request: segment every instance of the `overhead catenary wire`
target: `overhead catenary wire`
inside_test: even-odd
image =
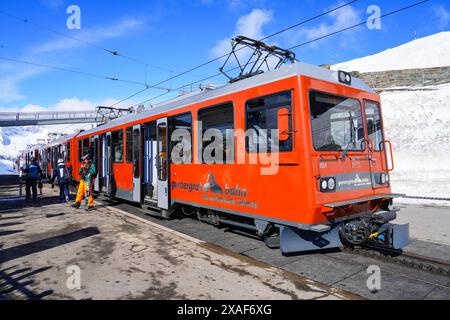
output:
[[[120,57],[127,60],[144,65],[146,67],[151,67],[153,68],[171,72],[172,70],[162,67],[150,64],[146,62],[127,55],[125,55],[116,50],[112,50],[98,45],[96,44],[64,33],[34,22],[28,19],[10,13],[0,9],[0,14],[15,20],[17,20],[34,27],[57,35],[80,43],[95,49],[103,51],[112,55],[113,56]]]
[[[302,43],[289,48],[288,50],[293,50],[302,46],[308,45],[309,44],[335,35],[356,28],[367,24],[367,20],[364,20],[354,25],[338,30],[308,41]],[[394,14],[402,12],[418,6],[430,1],[431,0],[422,0],[424,1],[417,2],[412,4],[384,14],[379,17],[374,18],[374,20],[379,20],[386,17],[390,16]]]
[[[298,48],[329,37],[361,26],[366,24],[368,22],[365,20],[361,22],[351,26],[347,27],[341,29],[330,33],[305,42],[299,44],[291,47],[287,50],[293,50]],[[380,16],[381,17],[374,18],[374,20],[378,20],[392,15],[398,13],[408,10],[423,4],[431,0],[424,0],[412,4],[389,12]],[[173,91],[180,90],[182,88],[216,77],[223,73],[219,73],[214,75],[192,83],[185,85],[183,85]],[[164,93],[143,101],[134,105],[140,105],[154,100],[168,94],[169,92]],[[227,72],[235,70],[240,67],[236,67],[227,71]],[[146,91],[145,89],[140,92]],[[289,30],[287,28],[283,30]],[[279,32],[273,34],[279,34]],[[137,94],[133,95],[136,96]]]
[[[352,1],[345,3],[319,14],[288,27],[276,32],[261,39],[260,41],[267,40],[267,39],[275,36],[292,29],[327,15],[338,10],[348,6],[355,3],[360,0],[352,0]],[[189,69],[170,77],[155,84],[155,86],[159,86],[167,82],[171,81],[198,69],[199,69],[228,56],[230,54],[228,53],[210,60],[203,63],[199,65]],[[122,103],[128,100],[145,91],[146,90],[134,93],[127,98],[120,100]],[[113,106],[118,105],[117,104],[111,105]],[[243,49],[241,48],[236,51]]]
[[[54,66],[38,63],[23,60],[12,58],[0,56],[0,60],[17,63],[29,65],[53,70],[81,75],[96,78],[114,81],[126,83],[135,85],[144,86],[146,91],[147,90],[152,88],[167,91],[171,91],[170,89],[157,86],[150,86],[145,83],[135,81],[122,79],[117,77],[100,75],[88,72],[71,69]]]

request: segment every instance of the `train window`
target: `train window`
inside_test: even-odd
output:
[[[82,140],[79,140],[78,143],[78,161],[81,162],[83,157],[83,153]]]
[[[169,127],[169,148],[170,152],[169,155],[169,159],[170,163],[192,163],[192,153],[191,149],[192,143],[192,118],[191,113],[184,113],[186,114],[177,115],[172,117],[168,119]],[[178,154],[174,155],[179,159],[172,159],[173,154],[175,146],[177,146]],[[178,132],[176,141],[172,141],[173,134],[175,130],[179,130]],[[179,147],[181,141],[182,148]]]
[[[134,166],[134,177],[139,179],[140,175],[140,147],[141,145],[140,140],[141,142],[140,135],[140,129],[135,129],[133,130],[132,141],[132,147]]]
[[[71,143],[69,142],[67,142],[66,147],[66,162],[70,162],[71,160]]]
[[[90,153],[90,151],[89,138],[85,138],[83,141],[83,151],[82,156],[86,156],[85,155]]]
[[[95,148],[95,144],[94,137],[91,137],[90,142],[90,149],[89,153],[91,157],[93,160],[94,162],[96,157],[95,150],[96,152]]]
[[[365,143],[363,122],[360,102],[358,100],[334,95],[316,92],[310,92],[309,98],[310,102],[311,122],[314,148],[319,151],[361,151],[365,149]]]
[[[250,132],[251,136],[246,139],[246,149],[250,152],[273,152],[272,147],[278,142],[278,150],[281,152],[285,152],[292,151],[292,135],[290,134],[292,131],[292,117],[288,113],[289,137],[282,141],[278,141],[278,137],[272,137],[272,130],[278,129],[278,111],[283,108],[288,110],[289,113],[292,112],[291,101],[291,91],[285,91],[283,92],[274,94],[249,100],[246,104],[247,132]]]
[[[213,164],[234,163],[234,122],[233,103],[227,103],[225,104],[200,110],[198,114],[198,120],[202,130],[202,136],[203,148],[200,156],[203,164]],[[220,134],[222,138],[221,141],[216,141],[216,137]],[[220,150],[219,154],[216,154],[216,150]]]
[[[113,157],[113,162],[116,163],[122,163],[123,161],[123,130],[119,130],[117,131],[113,131],[112,133],[112,137]]]
[[[365,104],[365,111],[366,123],[368,134],[368,138],[372,141],[373,145],[374,151],[381,151],[383,148],[382,142],[383,140],[382,126],[381,121],[380,109],[378,103],[374,102],[366,101]]]
[[[130,163],[133,161],[133,153],[132,155],[133,149],[133,128],[131,127],[127,127],[126,130],[126,160],[129,164]]]
[[[158,179],[161,181],[166,181],[167,179],[167,127],[165,123],[158,125],[158,159],[157,163],[158,171]]]

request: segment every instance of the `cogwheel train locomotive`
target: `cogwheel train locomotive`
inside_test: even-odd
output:
[[[176,211],[189,215],[197,215],[199,219],[215,225],[224,224],[253,230],[271,247],[279,246],[283,253],[335,248],[344,244],[359,245],[370,243],[398,249],[408,245],[408,225],[390,224],[396,217],[397,210],[393,205],[389,174],[393,169],[392,146],[384,135],[380,97],[362,81],[343,71],[335,71],[302,63],[296,63],[218,88],[182,96],[159,104],[144,112],[121,117],[97,128],[67,136],[40,148],[41,160],[49,172],[56,158],[63,156],[72,167],[76,180],[83,155],[90,153],[98,167],[98,177],[95,181],[94,190],[113,199],[122,199],[150,208],[149,212],[168,218]],[[173,137],[180,130],[190,138]],[[213,128],[221,138],[207,133]],[[173,158],[179,155],[184,159],[181,163]],[[208,154],[224,160],[210,160]]]

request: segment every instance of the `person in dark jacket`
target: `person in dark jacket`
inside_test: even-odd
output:
[[[23,173],[25,174],[26,188],[26,199],[29,200],[31,199],[31,193],[32,191],[33,201],[37,201],[37,183],[39,179],[40,181],[42,174],[42,170],[36,160],[36,158],[32,157],[29,164],[23,169]]]
[[[57,166],[53,171],[51,179],[52,189],[54,186],[55,179],[57,181],[60,191],[59,199],[62,201],[68,202],[70,199],[69,190],[69,186],[71,179],[71,174],[70,170],[65,164],[63,159],[59,159],[58,161],[58,165]]]

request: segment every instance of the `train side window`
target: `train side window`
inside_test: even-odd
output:
[[[168,159],[167,152],[167,127],[165,123],[160,123],[162,124],[158,124],[158,159],[157,163],[158,171],[158,179],[161,181],[166,181],[167,179],[167,157]]]
[[[221,105],[199,110],[198,117],[199,125],[201,125],[202,131],[202,142],[201,163],[206,164],[221,164],[225,163],[230,164],[234,163],[234,112],[232,103],[226,103]],[[222,137],[222,141],[215,141],[216,139],[215,135],[219,136],[219,132]],[[220,154],[216,154],[216,150],[221,150]],[[213,144],[219,146],[216,148],[212,148]]]
[[[113,162],[116,163],[123,163],[123,130],[112,131],[112,137],[113,157]]]
[[[373,143],[374,151],[382,151],[383,147],[382,141],[384,140],[383,137],[381,118],[380,112],[380,108],[378,103],[369,101],[365,101],[365,110],[366,124],[368,133],[368,137]]]
[[[84,155],[89,154],[90,151],[89,138],[85,138],[83,141],[83,151],[82,156],[86,156]]]
[[[191,113],[185,113],[168,118],[169,130],[169,159],[170,163],[176,163],[180,162],[184,164],[192,163],[192,118]],[[178,159],[178,161],[173,161],[172,157],[174,150],[176,146],[179,153],[175,155]],[[172,141],[172,137],[175,130],[177,130],[177,137],[176,141]]]
[[[246,140],[246,149],[250,152],[272,152],[272,145],[276,145],[277,140],[278,142],[280,152],[285,152],[292,151],[292,118],[291,114],[292,110],[292,106],[291,91],[285,91],[283,92],[274,94],[249,100],[246,104],[246,127],[247,131],[250,135]],[[279,113],[277,112],[281,109],[287,109],[287,113],[289,130],[287,139],[283,139],[283,141],[278,141],[278,137],[272,137],[272,130],[279,129],[278,120]]]
[[[133,153],[132,155],[133,149],[133,128],[131,127],[127,127],[126,130],[126,160],[129,164],[130,163],[133,161]]]
[[[66,162],[71,162],[71,143],[69,142],[67,142],[66,147]]]
[[[84,155],[83,154],[82,140],[78,140],[78,161],[81,162]]]
[[[132,147],[134,166],[134,177],[138,179],[141,175],[140,174],[140,156],[141,140],[140,129],[135,129],[133,130],[132,141]]]

